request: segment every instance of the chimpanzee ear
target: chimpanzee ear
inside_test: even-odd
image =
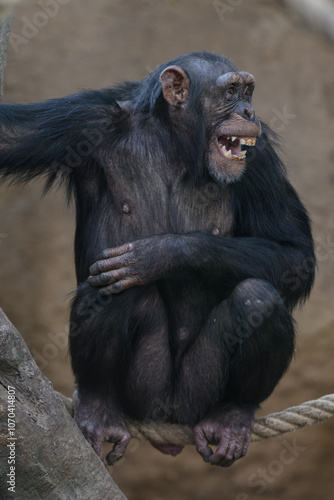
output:
[[[182,68],[178,66],[169,66],[162,72],[160,76],[160,80],[164,97],[168,104],[175,107],[178,107],[186,102],[189,93],[190,81],[188,77]]]

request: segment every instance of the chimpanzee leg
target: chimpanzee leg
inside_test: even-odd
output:
[[[228,466],[246,453],[253,427],[255,410],[262,401],[268,397],[289,365],[294,349],[294,332],[293,321],[280,296],[270,284],[260,280],[250,279],[242,282],[236,287],[230,297],[213,310],[204,330],[222,335],[225,354],[229,355],[229,377],[225,389],[224,404],[214,409],[195,427],[194,431],[197,449],[204,459],[212,464]],[[218,445],[214,454],[209,446],[210,441]]]
[[[80,287],[72,307],[70,335],[70,346],[73,370],[76,378],[77,388],[74,397],[75,420],[85,436],[106,465],[102,452],[103,441],[115,442],[113,450],[108,456],[108,462],[113,463],[123,455],[130,440],[130,435],[124,422],[123,411],[125,405],[121,398],[126,396],[126,388],[131,370],[128,363],[135,364],[137,359],[131,354],[137,351],[138,340],[145,335],[146,341],[147,355],[150,359],[150,373],[154,375],[155,380],[146,380],[148,376],[143,367],[137,371],[137,379],[145,379],[137,381],[138,386],[145,386],[145,391],[142,395],[143,402],[154,400],[156,393],[163,393],[170,380],[170,369],[169,350],[163,345],[167,336],[162,334],[164,317],[164,310],[159,311],[161,304],[154,286],[135,288],[122,295],[102,297],[97,290],[85,284]],[[137,401],[141,402],[140,394]],[[136,408],[142,414],[141,408]]]
[[[294,325],[293,320],[282,299],[275,289],[268,282],[254,279],[248,279],[238,285],[226,303],[227,315],[226,319],[230,327],[225,334],[225,344],[231,356],[230,377],[226,397],[235,403],[259,405],[269,396],[288,367],[294,351]]]

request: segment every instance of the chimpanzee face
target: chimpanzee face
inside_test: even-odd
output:
[[[251,103],[251,99],[255,84],[254,77],[248,73],[240,72],[228,72],[218,77],[211,92],[204,100],[204,105],[210,120],[211,134],[209,134],[209,148],[207,164],[210,173],[218,182],[233,182],[240,177],[245,167],[248,147],[256,145],[256,138],[262,132]]]
[[[201,102],[195,104],[202,107],[202,114],[205,118],[207,131],[206,137],[208,142],[205,146],[207,168],[211,176],[220,183],[233,182],[240,177],[245,167],[248,147],[254,146],[261,132],[261,128],[251,104],[251,99],[255,84],[255,78],[248,73],[235,71],[219,72],[215,67],[215,71],[211,73],[211,78],[206,78],[204,71],[200,76],[203,90],[199,98]],[[182,112],[191,113],[189,96],[192,89],[192,81],[180,66],[170,66],[163,71],[160,77],[164,97],[171,107],[171,111],[178,114],[178,120],[182,120]]]

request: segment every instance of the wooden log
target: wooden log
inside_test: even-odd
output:
[[[103,464],[86,440],[54,390],[50,381],[44,377],[32,357],[23,339],[0,308],[0,469],[1,473],[0,492],[0,499],[33,500],[67,500],[71,499],[86,500],[127,500],[124,495],[113,481]],[[12,485],[15,489],[8,490]]]

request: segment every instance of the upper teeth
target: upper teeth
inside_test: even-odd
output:
[[[237,139],[239,139],[241,145],[254,146],[256,143],[256,138],[252,138],[232,136],[226,136],[226,139],[232,142],[233,142]]]
[[[232,154],[232,150],[231,149],[227,150],[225,145],[220,144],[219,142],[219,146],[223,153],[225,157],[226,157],[233,160],[244,160],[246,156],[246,152],[245,150],[241,151],[240,152],[239,150],[237,154]],[[238,139],[239,141],[239,145],[255,146],[256,142],[256,138],[246,137],[229,136],[225,136],[225,139],[233,143]]]
[[[256,143],[256,138],[240,138],[240,144],[243,145],[254,146]]]

